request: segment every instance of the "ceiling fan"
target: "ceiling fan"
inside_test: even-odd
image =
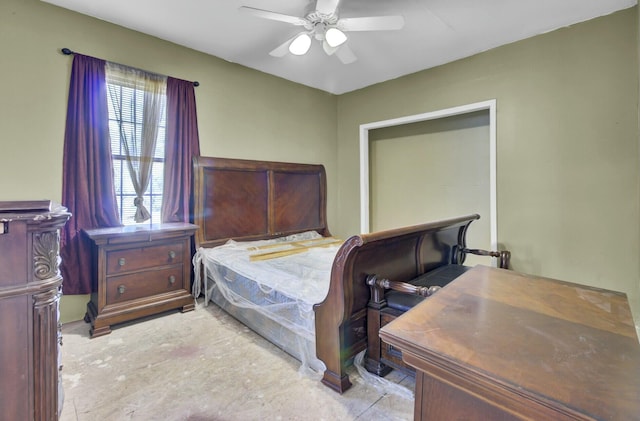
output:
[[[363,31],[398,30],[404,26],[404,18],[400,16],[381,16],[346,18],[339,18],[337,10],[340,0],[317,0],[315,10],[302,17],[292,16],[270,11],[241,5],[240,10],[261,18],[283,22],[304,28],[303,30],[274,49],[269,54],[275,57],[283,57],[288,52],[295,55],[304,55],[309,51],[313,37],[321,42],[326,55],[335,55],[345,64],[350,64],[358,59],[346,43],[347,37],[344,32]]]

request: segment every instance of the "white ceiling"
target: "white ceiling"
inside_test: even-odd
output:
[[[319,41],[314,40],[310,51],[304,56],[287,55],[281,58],[271,57],[269,52],[299,32],[301,28],[287,23],[259,18],[239,11],[241,5],[302,17],[316,8],[315,0],[41,0],[46,2],[144,33],[267,73],[335,94],[340,94],[466,57],[492,48],[634,6],[638,0],[341,0],[337,10],[340,18],[391,15],[402,15],[405,20],[404,28],[397,31],[349,32],[347,43],[358,59],[352,64],[342,64],[336,56],[326,56]],[[74,45],[62,46],[74,50]],[[91,51],[78,51],[90,55]]]

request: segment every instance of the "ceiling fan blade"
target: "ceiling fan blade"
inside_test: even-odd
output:
[[[323,40],[322,45],[324,50],[326,54],[330,56],[332,55],[338,50],[339,46],[337,47],[332,47],[325,41],[327,40]]]
[[[289,23],[298,26],[303,26],[307,24],[306,20],[302,18],[278,13],[260,9],[244,6],[242,6],[238,9],[243,12],[248,13],[261,18]]]
[[[339,4],[339,0],[317,0],[316,7],[316,11],[323,14],[328,15],[334,14]]]
[[[335,54],[340,60],[343,64],[349,64],[354,62],[358,59],[357,58],[353,52],[349,47],[348,45],[344,44],[340,45],[342,46],[337,47]]]
[[[400,30],[404,25],[404,20],[403,16],[379,16],[377,17],[342,18],[338,21],[336,26],[343,31],[367,31],[390,30]]]
[[[271,51],[269,54],[270,55],[274,57],[283,57],[289,53],[289,46],[294,39],[300,34],[298,33]]]

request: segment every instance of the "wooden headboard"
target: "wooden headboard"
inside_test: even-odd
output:
[[[222,244],[230,239],[239,240],[250,240],[271,238],[305,231],[314,230],[325,236],[330,236],[326,220],[326,175],[323,165],[230,159],[198,156],[193,158],[194,176],[194,193],[193,200],[194,210],[193,223],[199,226],[195,237],[196,247],[211,247]]]

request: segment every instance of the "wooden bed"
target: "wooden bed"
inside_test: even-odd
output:
[[[321,382],[341,394],[351,386],[346,370],[355,355],[367,347],[367,304],[371,293],[365,279],[371,274],[400,281],[410,280],[425,272],[460,259],[455,250],[466,247],[465,238],[468,226],[479,215],[471,215],[432,223],[349,237],[340,248],[331,267],[330,285],[326,299],[314,306],[316,354],[326,368]],[[326,218],[326,177],[324,167],[320,165],[243,160],[207,157],[195,157],[194,162],[194,223],[199,227],[195,236],[197,249],[218,246],[231,239],[241,241],[273,238],[313,230],[324,236],[330,236]]]

